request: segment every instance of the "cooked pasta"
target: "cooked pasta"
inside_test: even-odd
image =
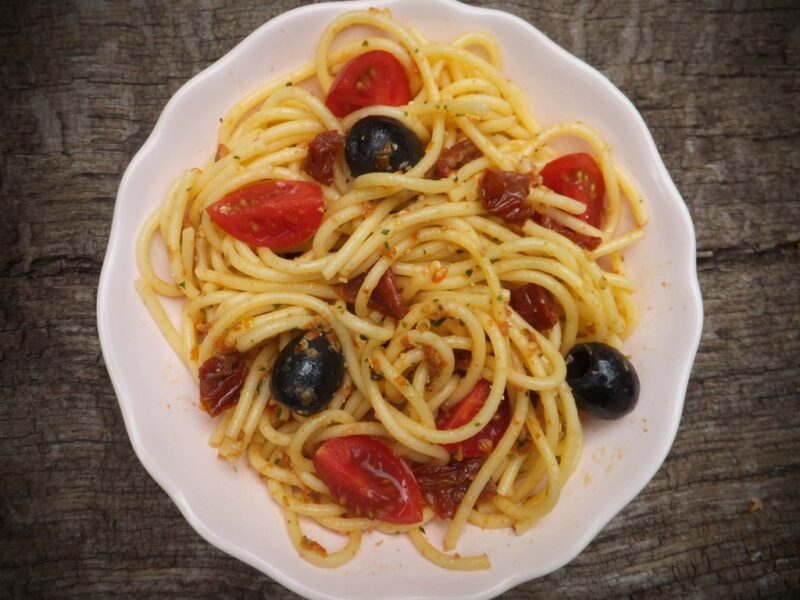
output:
[[[647,216],[644,203],[628,176],[614,164],[609,147],[594,129],[577,121],[540,128],[519,88],[502,74],[499,43],[488,33],[469,32],[447,44],[426,40],[417,30],[399,25],[385,10],[341,14],[324,31],[313,61],[259,88],[233,106],[220,122],[218,152],[201,167],[183,172],[142,229],[136,251],[140,274],[137,290],[172,348],[204,389],[204,377],[212,370],[227,397],[217,406],[203,404],[219,420],[209,443],[232,462],[245,454],[280,508],[296,551],[315,566],[338,567],[356,556],[364,532],[408,533],[422,556],[447,569],[485,569],[490,565],[487,555],[463,556],[453,552],[467,525],[527,531],[555,505],[582,452],[582,429],[563,357],[577,344],[597,341],[618,348],[637,323],[633,280],[625,273],[621,251],[641,239]],[[319,449],[334,439],[378,440],[422,488],[423,505],[412,519],[389,515],[334,492],[320,469]],[[321,133],[340,141],[364,119],[388,119],[419,140],[421,155],[400,168],[354,175],[342,151],[327,154],[332,164],[327,184],[313,178],[310,162]],[[239,237],[224,223],[249,201],[237,191],[254,189],[265,182],[300,182],[319,192],[323,212],[316,227],[301,206],[294,217],[307,238],[283,246],[254,244],[248,235],[261,235],[261,223],[253,221]],[[402,68],[410,94],[400,105],[376,104],[359,107],[339,119],[331,109],[332,88],[352,60],[376,50],[389,54]],[[588,202],[546,186],[546,166],[560,157],[550,143],[561,137],[577,138],[589,149],[606,189],[594,225],[586,216]],[[276,398],[277,362],[309,359],[286,351],[301,338],[314,359],[334,365],[321,383],[339,383],[315,410],[290,410]],[[442,549],[435,548],[421,527],[442,512],[440,491],[426,489],[425,480],[451,476],[449,520]],[[329,551],[302,533],[307,519],[345,537],[341,549]],[[490,176],[507,190],[518,183],[525,192],[510,205],[492,205]],[[180,325],[171,324],[158,298],[184,298]],[[337,46],[336,36],[351,26],[370,26],[374,35]],[[153,245],[166,249],[170,276],[159,275],[150,260]],[[621,232],[622,216],[627,210],[636,226]],[[536,325],[540,307],[554,317],[550,323]],[[304,87],[315,80],[329,100]]]

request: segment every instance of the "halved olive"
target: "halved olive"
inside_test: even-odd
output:
[[[310,415],[319,412],[325,408],[342,383],[344,372],[344,361],[339,343],[333,333],[315,328],[297,335],[278,354],[271,374],[270,389],[273,397],[288,408],[302,415]]]
[[[372,172],[392,172],[408,170],[420,160],[424,153],[423,147],[416,135],[398,120],[383,116],[368,116],[356,122],[347,135],[345,143],[345,159],[353,175],[357,176]]]
[[[578,408],[594,416],[605,419],[614,419],[619,418],[633,410],[637,402],[640,388],[638,376],[633,366],[625,356],[613,347],[597,342],[575,345],[566,356],[567,375],[566,380],[571,387]]]

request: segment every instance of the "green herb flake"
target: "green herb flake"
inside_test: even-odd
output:
[[[274,309],[280,309],[282,305],[279,303],[275,303],[277,304],[273,304]]]
[[[499,261],[501,259],[499,258],[491,258],[490,261],[491,264],[493,264]]]
[[[280,457],[279,457],[274,460],[274,464],[280,466],[281,461]]]
[[[446,319],[446,317],[442,317],[431,322],[431,326],[435,328],[440,326],[443,324]]]
[[[240,156],[236,155],[235,155],[232,157],[236,160],[240,160]]]
[[[499,302],[503,302],[503,297],[502,295],[498,295],[496,298],[497,301]]]
[[[290,87],[294,84],[290,81],[285,84],[286,87]]]
[[[380,232],[384,235],[388,235],[390,233],[390,229],[384,229]]]
[[[461,326],[464,326],[465,324],[465,323],[462,318],[461,320],[459,317],[458,321]]]
[[[390,249],[390,245],[385,240],[384,245],[385,249],[388,250]]]
[[[469,278],[472,276],[473,271],[474,270],[470,268],[465,271],[465,275],[468,279]]]
[[[475,423],[475,427],[479,427],[481,426],[481,422],[480,421],[476,421]]]
[[[179,283],[178,286],[184,289],[185,289],[185,281],[183,281]]]
[[[368,341],[369,338],[365,335],[363,334],[359,334],[359,338],[364,341]]]
[[[424,534],[426,533],[424,527],[420,526],[418,526],[419,531],[423,533]]]

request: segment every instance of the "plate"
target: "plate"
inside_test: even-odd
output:
[[[303,596],[316,599],[490,598],[524,581],[549,573],[573,559],[615,514],[636,496],[656,472],[669,451],[679,423],[685,391],[701,332],[702,308],[695,267],[695,237],[689,213],[664,166],[648,129],[633,105],[601,74],[566,52],[525,21],[506,13],[464,5],[452,0],[381,0],[310,5],[286,13],[261,26],[228,54],[183,86],[168,103],[148,140],[132,160],[120,184],[111,233],[98,291],[98,325],[103,353],[133,447],[145,468],[169,495],[192,526],[211,543],[256,568]],[[446,42],[465,30],[487,30],[500,39],[506,75],[520,85],[530,100],[533,113],[542,124],[578,119],[596,126],[611,145],[615,159],[633,175],[648,202],[652,217],[644,240],[626,253],[626,261],[640,286],[636,301],[642,312],[641,324],[625,346],[641,378],[642,393],[636,410],[619,422],[584,421],[586,444],[579,467],[566,486],[557,507],[524,536],[469,527],[457,549],[462,553],[487,551],[494,567],[482,572],[451,572],[434,566],[419,555],[405,536],[366,535],[361,552],[352,562],[336,570],[319,569],[300,559],[291,545],[276,504],[259,478],[242,462],[235,471],[206,444],[214,423],[196,407],[197,388],[157,329],[135,291],[135,238],[145,218],[160,202],[172,179],[189,166],[200,166],[215,149],[219,118],[244,94],[312,57],[321,31],[338,13],[372,6],[390,8],[399,22],[418,27],[429,39]],[[176,316],[178,303],[166,307]]]

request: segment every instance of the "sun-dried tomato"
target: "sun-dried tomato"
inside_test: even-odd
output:
[[[325,185],[330,185],[333,181],[333,173],[336,156],[343,146],[344,142],[344,137],[335,130],[321,132],[313,139],[308,148],[308,153],[305,160],[304,167],[308,174],[317,181]]]
[[[549,330],[558,323],[558,315],[555,300],[551,292],[542,286],[533,283],[529,283],[510,293],[510,305],[516,312],[536,330],[542,332]]]
[[[200,403],[202,408],[212,416],[216,416],[227,408],[236,404],[247,374],[247,367],[244,355],[235,351],[215,355],[205,361],[199,370]]]
[[[409,310],[400,293],[394,272],[389,268],[381,277],[368,302],[368,307],[385,315],[398,319],[405,317]],[[338,288],[339,295],[348,303],[354,302],[366,276],[362,274],[352,279]]]
[[[441,518],[452,518],[457,508],[463,499],[470,485],[479,471],[482,464],[482,459],[469,459],[461,461],[451,461],[445,465],[424,465],[417,467],[413,470],[422,494],[423,501]],[[490,480],[484,487],[478,499],[483,501],[497,490]]]
[[[599,238],[579,233],[559,223],[548,216],[539,213],[535,213],[533,218],[536,223],[553,231],[567,238],[582,248],[591,251],[597,248],[602,240]]]
[[[485,169],[479,183],[480,197],[489,214],[500,217],[512,223],[522,223],[532,215],[532,209],[527,199],[530,191],[530,180],[527,176],[511,171],[503,171],[495,169]]]
[[[446,149],[441,152],[436,164],[435,171],[436,175],[440,178],[444,178],[456,171],[469,162],[482,156],[482,152],[477,148],[471,140],[467,138]]]

